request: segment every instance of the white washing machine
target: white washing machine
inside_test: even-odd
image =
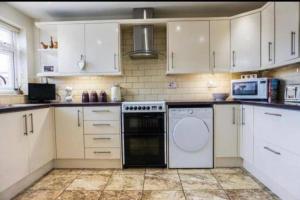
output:
[[[169,112],[169,133],[168,137],[169,141],[169,168],[213,168],[213,110],[211,107],[199,108],[190,108],[170,108],[168,114]]]

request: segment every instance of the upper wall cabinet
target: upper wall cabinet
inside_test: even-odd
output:
[[[115,23],[106,23],[102,24],[85,24],[85,44],[86,68],[85,72],[100,72],[107,73],[120,72],[119,61],[119,25]]]
[[[217,20],[213,21],[210,21],[210,66],[212,71],[217,72],[226,72],[230,71],[230,20]]]
[[[261,64],[262,68],[269,68],[273,65],[275,60],[274,55],[275,46],[274,41],[274,33],[275,23],[274,14],[275,10],[274,6],[274,2],[271,2],[262,10],[261,15],[261,22],[262,24],[261,29],[262,27],[261,36]]]
[[[178,21],[176,22],[167,22],[168,34],[168,56],[167,54],[168,63],[167,74],[193,73],[204,72],[209,72],[209,21]]]
[[[119,38],[119,25],[116,23],[104,23],[102,24],[76,24],[58,25],[58,40],[59,44],[58,53],[58,73],[80,73],[113,74],[121,74],[119,56],[120,55],[119,48],[120,43]]]
[[[299,2],[276,2],[275,5],[275,52],[276,56],[275,59],[276,63],[284,62],[299,57],[299,19]]]
[[[238,72],[258,70],[260,69],[260,12],[255,13],[235,18],[231,20],[231,68],[233,72]]]
[[[58,25],[58,35],[57,35],[59,43],[58,54],[58,72],[63,73],[74,73],[79,72],[81,71],[79,67],[78,66],[78,62],[82,59],[84,59],[84,24],[69,24],[67,25]]]

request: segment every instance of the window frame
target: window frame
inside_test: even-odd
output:
[[[9,44],[0,41],[0,52],[2,52],[6,53],[10,55],[11,53],[12,57],[12,67],[11,71],[12,75],[12,84],[8,87],[0,87],[0,94],[6,94],[17,93],[15,92],[18,87],[18,79],[17,75],[18,69],[17,56],[18,58],[17,41],[17,36],[18,32],[16,32],[8,28],[1,26],[0,25],[0,29],[10,32],[12,39],[11,37],[12,42],[13,43]]]

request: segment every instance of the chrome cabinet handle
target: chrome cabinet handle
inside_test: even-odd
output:
[[[28,133],[27,120],[27,115],[25,114],[23,115],[25,126],[24,135],[26,135],[27,137]]]
[[[100,123],[102,124],[98,123],[93,123],[93,126],[111,126],[111,124],[107,123]]]
[[[174,61],[173,63],[174,56],[174,52],[172,52],[171,55],[171,67],[173,70],[174,66]]]
[[[116,64],[116,58],[117,54],[115,52],[114,55],[114,69],[117,69]]]
[[[281,153],[274,150],[266,146],[264,146],[264,149],[269,151],[277,155],[281,155]]]
[[[78,127],[82,126],[81,125],[80,120],[80,110],[77,111],[78,117]]]
[[[232,51],[232,67],[235,67],[235,51]]]
[[[112,152],[110,151],[95,151],[92,153],[97,154],[110,154]]]
[[[291,33],[291,55],[295,55],[295,33],[293,30]]]
[[[245,108],[242,108],[242,125],[245,125]]]
[[[93,110],[91,111],[96,113],[99,112],[110,112],[110,110]]]
[[[236,122],[235,117],[236,119],[235,114],[235,107],[232,107],[232,114],[233,112],[232,119],[232,124],[235,124]]]
[[[216,63],[215,60],[216,62],[215,58],[216,56],[215,55],[215,51],[213,51],[213,66],[214,70],[216,67]]]
[[[93,138],[93,140],[111,140],[111,138],[106,137],[108,138],[102,137],[104,138]]]
[[[33,114],[31,113],[28,115],[30,116],[31,124],[31,128],[30,132],[33,134],[34,133],[33,120]]]
[[[281,117],[283,115],[276,113],[265,112],[264,114],[267,115],[269,115]]]
[[[272,61],[271,54],[271,48],[272,42],[269,42],[268,45],[268,55],[269,59],[268,59],[270,63]]]

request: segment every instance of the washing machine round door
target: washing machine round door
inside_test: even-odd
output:
[[[182,150],[185,151],[189,152],[193,152],[198,151],[205,147],[206,145],[209,141],[209,130],[206,124],[203,120],[197,118],[191,117],[187,117],[182,119],[175,125],[173,133],[173,140],[176,146]]]

